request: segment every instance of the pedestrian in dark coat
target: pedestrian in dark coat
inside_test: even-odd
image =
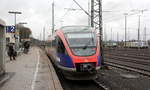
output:
[[[11,61],[13,56],[13,60],[17,59],[14,57],[16,57],[16,53],[14,47],[14,45],[13,44],[9,44],[8,47],[8,55],[10,58]]]
[[[27,42],[24,42],[24,53],[26,53],[27,54],[29,50],[30,46],[30,42],[29,41],[25,41]]]

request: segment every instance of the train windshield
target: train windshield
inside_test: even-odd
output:
[[[96,35],[95,34],[90,32],[91,33],[87,33],[83,32],[85,33],[70,33],[66,34],[66,36],[69,46],[74,54],[78,56],[89,56],[95,54],[96,50]]]

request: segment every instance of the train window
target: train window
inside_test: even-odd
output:
[[[62,41],[59,37],[56,37],[55,43],[56,43],[57,52],[60,53],[64,53],[65,55],[69,55],[68,54],[64,45]]]
[[[96,46],[96,38],[94,33],[70,33],[66,34],[66,35],[68,42],[68,43],[70,47],[78,47],[91,46]]]
[[[65,53],[65,48],[63,43],[61,39],[59,37],[58,39],[58,46],[57,44],[58,48],[57,46],[57,52],[60,53]]]
[[[83,56],[88,56],[92,55],[96,53],[96,35],[93,33],[89,32],[85,32],[83,33],[67,33],[66,35],[69,46],[74,54],[74,55]]]

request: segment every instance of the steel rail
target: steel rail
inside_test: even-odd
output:
[[[150,61],[148,60],[143,60],[131,58],[129,56],[129,59],[126,55],[126,57],[114,56],[109,56],[110,57],[106,56],[108,57],[104,57],[110,59],[114,59],[119,60],[123,62],[129,62],[138,64],[143,65],[150,66]]]
[[[98,81],[99,80],[94,79],[93,81],[100,87],[104,90],[110,90],[107,86]]]
[[[141,69],[130,66],[127,66],[122,64],[109,62],[106,62],[104,63],[110,66],[122,69],[136,72],[142,75],[150,77],[150,72],[146,70]]]

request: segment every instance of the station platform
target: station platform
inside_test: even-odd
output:
[[[60,83],[56,73],[49,59],[46,55],[44,51],[37,47],[32,47],[29,52],[28,54],[23,54],[17,57],[16,60],[10,61],[8,57],[6,59],[6,74],[2,77],[1,75],[0,80],[0,90],[63,90],[63,89]]]

